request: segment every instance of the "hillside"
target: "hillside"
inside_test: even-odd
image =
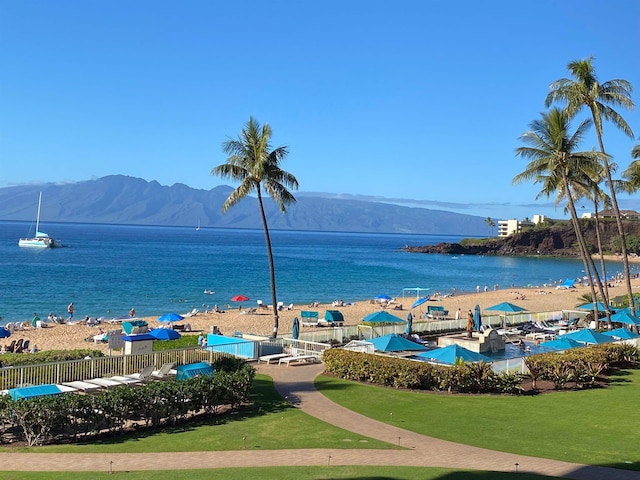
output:
[[[574,228],[570,222],[566,221],[547,226],[539,226],[505,238],[486,239],[480,240],[468,239],[461,243],[443,243],[431,246],[412,246],[404,247],[406,251],[417,253],[472,254],[483,255],[534,255],[579,256],[579,252],[575,245],[577,240]],[[614,254],[618,252],[619,234],[614,220],[600,220],[600,234],[604,252]],[[640,237],[640,222],[632,221],[625,221],[624,226],[630,253],[637,253],[636,239]],[[586,241],[593,254],[597,252],[597,242],[595,226],[595,221],[582,218],[581,223]]]
[[[65,184],[28,185],[0,188],[0,220],[32,221],[35,217],[39,191],[44,192],[41,217],[44,222],[61,222],[182,226],[196,226],[199,221],[202,227],[235,228],[262,228],[256,198],[246,198],[224,215],[220,208],[232,190],[230,186],[219,186],[209,190],[194,189],[182,184],[163,186],[157,182],[119,175],[115,175],[88,181]],[[387,203],[349,199],[325,198],[320,195],[298,193],[296,204],[288,208],[286,216],[281,214],[271,199],[264,201],[270,228],[284,230],[453,235],[476,236],[486,235],[487,227],[482,217],[421,208],[411,208]]]

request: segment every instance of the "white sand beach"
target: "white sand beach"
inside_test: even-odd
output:
[[[581,303],[579,297],[589,292],[589,288],[583,287],[570,290],[564,290],[552,288],[529,288],[490,290],[485,293],[483,285],[480,293],[447,296],[438,301],[430,301],[412,311],[414,315],[421,310],[426,311],[426,305],[443,305],[449,312],[449,316],[453,317],[458,307],[464,312],[478,305],[483,309],[507,300],[532,312],[555,311],[574,308]],[[77,324],[75,325],[56,325],[43,328],[31,328],[14,332],[11,338],[3,340],[2,344],[8,344],[10,340],[21,338],[27,339],[40,350],[53,350],[83,348],[94,348],[107,352],[107,344],[88,342],[84,340],[97,334],[100,327],[105,331],[115,326],[106,324],[95,327]],[[235,309],[231,309],[223,313],[202,313],[186,318],[180,324],[189,323],[194,331],[210,332],[213,325],[217,326],[224,334],[230,335],[236,332],[248,333],[267,336],[271,334],[273,327],[273,315],[271,310],[259,308],[256,314],[244,314]],[[363,317],[380,309],[380,305],[366,299],[344,307],[334,307],[330,304],[322,304],[314,308],[307,305],[294,305],[294,309],[279,311],[280,335],[290,333],[293,318],[300,315],[301,310],[318,310],[321,319],[327,309],[342,311],[346,324],[352,325],[360,323]],[[415,297],[397,298],[388,308],[389,312],[405,319],[411,306],[416,301]],[[626,289],[622,284],[609,289],[611,297],[626,295]],[[151,328],[167,325],[158,322],[156,317],[144,318]],[[634,279],[632,283],[635,291],[640,285],[640,280]],[[395,305],[402,305],[402,310],[394,310]],[[303,331],[315,327],[302,327]]]

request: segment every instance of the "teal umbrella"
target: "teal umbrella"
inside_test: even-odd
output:
[[[590,303],[589,303],[577,306],[576,308],[580,309],[589,310],[593,310],[596,305],[599,311],[604,311],[606,310],[606,306],[602,302],[592,303],[594,302]]]
[[[480,307],[479,305],[476,305],[474,311],[473,316],[474,326],[474,330],[476,331],[480,331],[481,325],[482,325]]]
[[[406,333],[410,335],[412,330],[413,318],[413,316],[411,312],[409,312],[407,316],[407,322]]]
[[[504,324],[506,324],[506,313],[516,313],[526,311],[527,309],[516,305],[509,302],[502,302],[502,303],[494,305],[485,309],[486,310],[505,312]]]
[[[298,317],[297,316],[293,318],[292,331],[292,338],[296,340],[299,338],[300,330],[300,325]]]
[[[486,308],[485,310],[499,311],[507,313],[514,313],[526,311],[527,309],[516,305],[509,302],[502,302],[502,303]]]
[[[640,335],[625,328],[618,328],[610,331],[604,332],[601,334],[611,337],[615,339],[623,340],[640,338]]]
[[[375,312],[368,315],[363,318],[363,323],[405,323],[405,320],[391,314],[384,310],[379,311]]]
[[[631,315],[629,311],[627,309],[620,311],[610,317],[612,322],[628,324],[633,325],[640,325],[640,318],[636,316]]]
[[[591,329],[582,329],[574,332],[568,333],[561,336],[560,338],[568,338],[584,344],[593,344],[606,343],[614,341],[613,338],[609,337]]]
[[[543,347],[555,350],[566,350],[579,347],[583,347],[585,345],[569,338],[561,338],[563,337],[544,342],[540,344],[540,347]]]
[[[453,365],[457,359],[467,362],[477,362],[481,361],[488,362],[492,360],[488,357],[455,344],[450,345],[432,350],[416,355],[416,357],[423,359],[430,360],[435,362]]]
[[[390,334],[369,340],[369,342],[373,344],[376,350],[387,352],[409,351],[418,350],[427,350],[427,347],[407,339],[397,334]]]

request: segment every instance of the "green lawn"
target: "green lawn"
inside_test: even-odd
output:
[[[541,480],[549,477],[518,473],[483,472],[473,471],[459,471],[439,468],[399,467],[337,466],[333,467],[277,467],[255,468],[236,468],[209,470],[120,472],[111,475],[107,472],[91,472],[89,477],[88,472],[2,472],[2,480],[84,480],[88,478],[95,480],[111,480],[115,478],[125,480],[155,480],[159,479],[184,480],[250,480],[315,480],[336,479],[359,480],[373,479],[382,480],[440,480]]]
[[[328,377],[318,377],[316,387],[332,400],[366,416],[426,435],[461,443],[503,451],[593,465],[611,466],[640,471],[640,410],[637,405],[640,394],[640,370],[622,372],[611,379],[612,383],[608,388],[583,391],[555,392],[541,395],[516,397],[508,396],[456,395],[400,391],[343,381]]]
[[[265,450],[305,448],[327,448],[396,449],[400,447],[356,434],[322,422],[289,405],[277,392],[270,377],[257,374],[252,390],[251,397],[255,405],[238,413],[221,416],[201,423],[180,426],[162,431],[148,431],[95,441],[82,445],[56,445],[15,449],[23,452],[72,453],[98,452],[102,453],[127,452],[218,451],[226,450],[255,449]]]

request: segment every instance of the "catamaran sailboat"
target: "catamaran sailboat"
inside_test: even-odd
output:
[[[19,247],[49,248],[58,247],[62,246],[60,242],[47,234],[39,231],[40,212],[41,208],[42,192],[40,192],[36,221],[35,236],[30,238],[21,238],[18,243]]]

